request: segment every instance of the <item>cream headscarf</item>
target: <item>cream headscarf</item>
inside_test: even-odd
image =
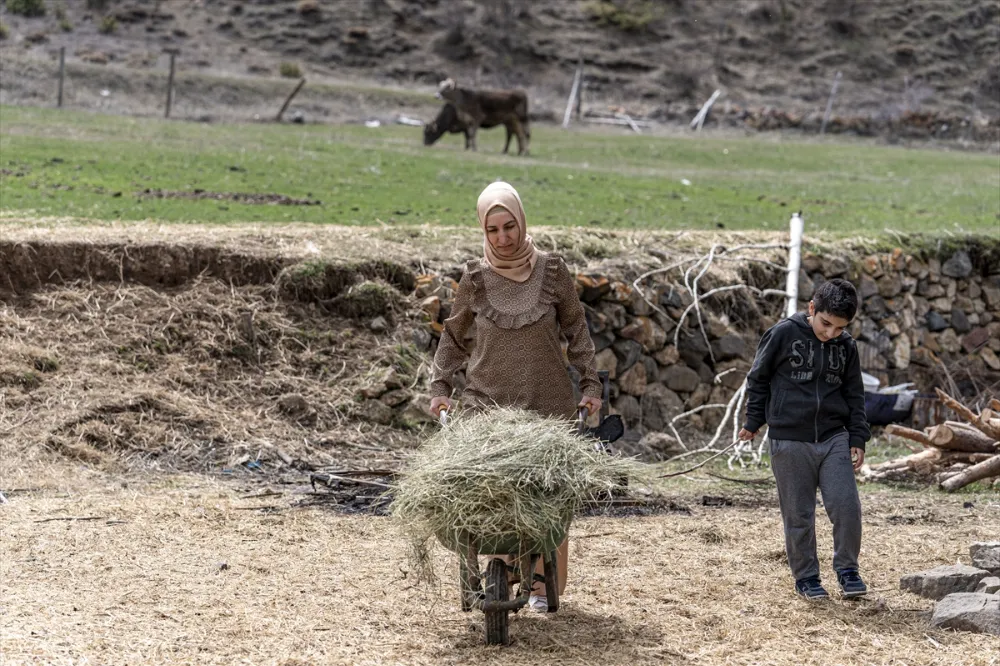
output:
[[[537,251],[530,236],[526,232],[525,215],[520,197],[515,189],[507,182],[494,182],[485,188],[478,198],[477,211],[479,221],[484,234],[484,253],[486,261],[494,272],[517,282],[524,282],[529,278],[537,259]],[[500,255],[490,243],[486,231],[487,215],[496,208],[502,208],[511,214],[517,222],[520,242],[515,251],[508,255]]]

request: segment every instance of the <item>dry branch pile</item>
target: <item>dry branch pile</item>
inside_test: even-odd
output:
[[[977,414],[938,388],[937,394],[947,406],[961,417],[964,421],[949,421],[920,431],[894,425],[887,427],[887,434],[903,437],[924,446],[923,450],[916,451],[911,455],[872,467],[869,474],[872,479],[900,479],[915,475],[921,477],[933,477],[945,491],[952,492],[977,481],[994,478],[1000,480],[1000,401],[993,399],[989,407]]]

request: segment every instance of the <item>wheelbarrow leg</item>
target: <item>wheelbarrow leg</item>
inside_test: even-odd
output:
[[[464,612],[468,612],[472,610],[475,599],[481,596],[482,592],[481,583],[479,575],[478,550],[474,541],[470,540],[465,553],[459,556],[461,607]]]
[[[556,549],[545,554],[543,560],[543,567],[548,608],[548,612],[553,613],[557,611],[559,607],[558,562]]]

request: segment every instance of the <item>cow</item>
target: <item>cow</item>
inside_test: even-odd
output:
[[[465,129],[467,149],[476,150],[476,132],[481,127],[487,128],[502,124],[508,129],[508,135],[504,153],[508,151],[512,131],[518,137],[518,155],[528,154],[530,135],[527,94],[522,90],[475,90],[459,87],[454,80],[449,78],[441,82],[436,96],[451,104],[455,110],[457,123]],[[449,126],[448,131],[454,131],[455,122]],[[425,128],[425,143],[427,135]]]
[[[470,147],[469,127],[460,121],[456,110],[453,104],[447,102],[433,121],[424,125],[424,146],[431,146],[446,133],[463,133],[465,137],[465,146],[468,151]],[[508,152],[510,142],[515,133],[511,123],[505,125],[507,134],[504,153]],[[490,121],[485,121],[479,125],[484,129],[495,127],[498,123]]]

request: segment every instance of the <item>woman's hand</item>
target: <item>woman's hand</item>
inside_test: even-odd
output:
[[[751,432],[742,427],[738,435],[738,439],[742,441],[751,441],[755,438],[756,434],[755,432]]]
[[[585,407],[588,411],[588,415],[592,415],[600,410],[602,405],[602,400],[599,398],[584,396],[577,407]]]
[[[442,409],[451,412],[452,403],[450,399],[443,396],[435,397],[431,400],[429,411],[435,418],[439,418]]]

